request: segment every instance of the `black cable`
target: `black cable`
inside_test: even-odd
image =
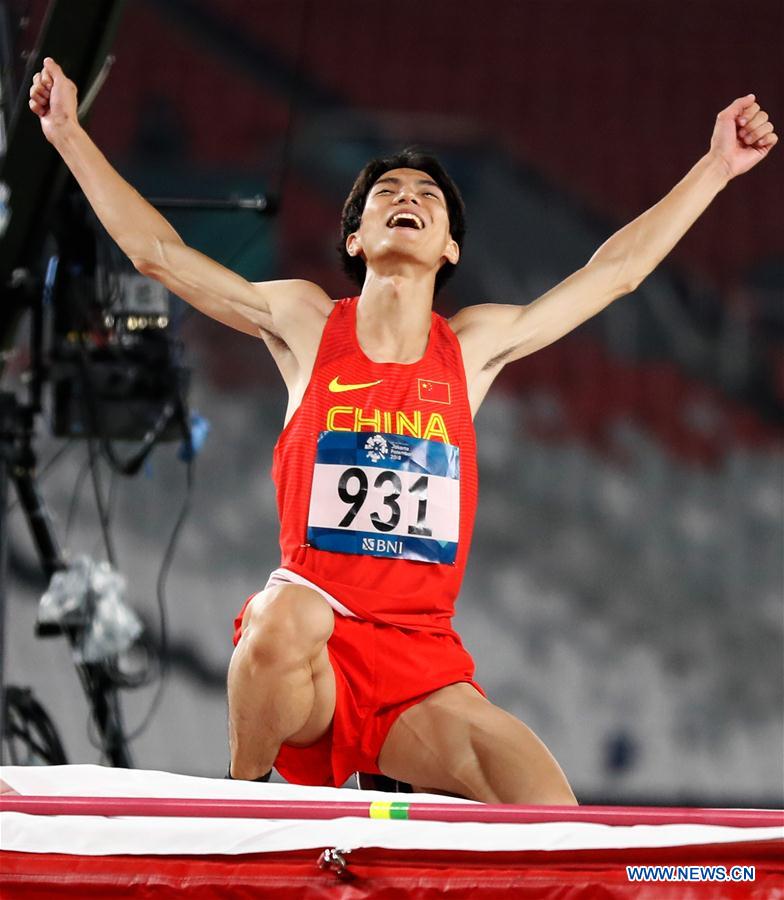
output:
[[[102,760],[109,758],[113,748],[126,744],[144,732],[158,709],[168,677],[168,627],[166,605],[166,583],[181,529],[189,510],[194,482],[194,453],[188,412],[181,382],[176,382],[177,396],[164,404],[154,424],[131,457],[120,459],[103,427],[99,411],[99,398],[92,376],[90,359],[83,329],[79,329],[78,355],[83,414],[87,425],[85,432],[88,448],[88,465],[106,553],[111,565],[116,569],[116,558],[111,531],[116,473],[131,475],[136,473],[173,420],[178,418],[186,449],[186,493],[163,556],[156,585],[156,596],[159,616],[158,685],[149,707],[140,724],[128,733],[122,723],[120,699],[116,688],[137,687],[150,682],[152,668],[148,645],[144,647],[149,656],[149,662],[140,676],[129,676],[118,669],[118,658],[114,657],[92,666],[77,666],[87,692],[91,696],[91,668],[95,669],[97,677],[108,679],[115,688],[106,698],[111,707],[112,733],[105,733],[95,718],[95,710],[91,705],[87,723],[87,738],[100,751]],[[104,292],[112,303],[119,297],[119,281],[108,253],[99,253],[99,260],[106,279]],[[104,497],[99,464],[101,456],[106,460],[112,472],[108,499]],[[80,472],[69,515],[69,525],[77,503],[83,477]],[[260,225],[243,243],[234,254],[242,253],[260,230]],[[88,592],[87,604],[95,603],[95,598]],[[93,612],[88,609],[88,619]]]
[[[114,509],[117,492],[116,490],[117,482],[117,473],[113,468],[110,474],[110,479],[107,503],[107,521],[111,526],[111,520],[114,513]]]
[[[93,436],[97,436],[101,452],[112,469],[124,475],[132,475],[138,472],[151,451],[165,431],[176,412],[176,404],[169,401],[164,404],[155,422],[145,435],[136,451],[129,458],[122,460],[117,454],[110,439],[104,430],[98,408],[98,399],[91,373],[91,361],[85,341],[84,327],[89,327],[89,323],[85,321],[77,331],[78,339],[78,371],[81,377],[82,394],[81,408],[87,424],[86,435],[89,444]],[[112,266],[104,265],[104,271],[108,278],[113,271]],[[117,278],[118,297],[122,294],[119,285],[119,274],[114,272]],[[102,245],[100,239],[96,244],[99,251]]]
[[[39,481],[43,480],[46,474],[59,459],[63,456],[65,452],[74,447],[75,443],[73,438],[69,438],[66,442],[64,446],[60,448],[40,470],[37,474],[37,477]]]
[[[62,457],[66,452],[74,446],[74,441],[71,437],[64,445],[57,450],[46,464],[36,473],[36,477],[39,482],[43,482],[46,474]],[[20,501],[17,496],[17,499],[9,503],[6,508],[6,515],[10,514],[16,507],[20,505]]]
[[[168,400],[162,408],[155,423],[145,435],[140,446],[133,455],[123,461],[118,457],[111,441],[104,433],[100,433],[100,447],[103,454],[113,471],[126,475],[136,475],[146,459],[165,431],[176,412],[176,403]]]
[[[160,704],[169,673],[168,666],[168,628],[165,595],[165,586],[180,530],[188,513],[192,497],[194,464],[192,456],[186,463],[186,492],[181,509],[174,526],[163,558],[156,585],[156,594],[159,612],[160,641],[159,646],[160,671],[158,687],[147,712],[139,725],[126,735],[126,741],[135,740],[145,731],[156,712]]]
[[[8,686],[4,692],[6,731],[2,737],[7,746],[13,764],[34,764],[34,758],[37,754],[39,764],[43,762],[49,765],[60,765],[68,762],[55,727],[43,707],[34,697],[30,689]],[[20,763],[16,750],[16,743],[15,738],[24,745],[28,751],[24,763]]]
[[[102,765],[108,760],[107,746],[110,741],[102,739],[98,725],[95,719],[95,710],[91,702],[88,707],[87,732],[86,734],[88,741],[93,748],[100,751],[99,764]],[[89,679],[85,678],[85,682],[89,686]]]
[[[93,438],[88,436],[87,441],[91,477],[96,506],[101,527],[101,531],[108,561],[113,568],[117,568],[115,551],[110,531],[109,518],[102,493],[98,468],[99,457],[96,450]]]
[[[182,395],[182,385],[178,384],[179,393],[176,398],[165,403],[155,423],[145,436],[140,447],[131,457],[121,461],[117,456],[110,440],[103,430],[97,406],[97,398],[90,372],[90,361],[82,334],[79,344],[82,381],[83,409],[87,419],[88,460],[104,543],[110,564],[116,568],[116,560],[111,533],[111,511],[105,504],[99,476],[99,461],[102,455],[111,468],[113,478],[115,472],[126,475],[136,474],[172,420],[178,416],[185,442],[190,455],[188,466],[188,491],[165,553],[157,586],[157,598],[161,631],[159,657],[159,685],[150,707],[141,724],[128,735],[123,727],[118,695],[115,690],[107,700],[113,704],[116,712],[114,734],[95,734],[102,729],[95,720],[95,711],[91,706],[87,724],[87,737],[90,743],[101,752],[101,760],[109,760],[112,747],[127,743],[145,730],[157,710],[166,681],[167,629],[165,602],[165,582],[180,529],[188,510],[193,480],[192,471],[192,458],[193,450],[186,403]],[[130,677],[118,670],[117,659],[107,659],[100,664],[101,672],[116,688],[140,686],[152,680],[152,665],[148,665],[139,678]],[[88,669],[80,667],[87,685],[90,679]],[[88,593],[88,603],[95,600]]]
[[[89,459],[85,459],[81,466],[76,479],[68,511],[64,540],[64,543],[67,545],[73,520],[79,504],[84,481],[89,471]]]
[[[112,441],[104,431],[98,410],[96,393],[91,375],[90,362],[83,335],[80,331],[81,371],[85,401],[83,405],[92,434],[98,437],[101,453],[114,471],[124,475],[136,474],[168,426],[176,410],[174,404],[168,402],[164,404],[154,424],[146,433],[139,446],[129,458],[121,459],[115,450]],[[116,244],[108,238],[99,223],[95,221],[97,267],[106,281],[102,286],[105,290],[102,302],[102,309],[115,310],[119,307],[123,294],[121,278],[123,256]]]
[[[116,495],[116,472],[110,468],[109,477],[109,485],[107,493],[104,499],[105,528],[106,532],[111,536],[112,530],[112,520]],[[94,558],[98,554],[95,548],[91,554]],[[99,455],[96,459],[96,465],[100,460]],[[96,468],[101,468],[97,464]],[[113,567],[116,564],[112,562]]]
[[[140,447],[129,457],[124,460],[120,459],[115,450],[111,441],[104,431],[98,411],[96,395],[90,372],[90,361],[83,340],[79,343],[83,394],[83,411],[86,415],[88,426],[88,441],[92,440],[91,435],[97,435],[101,452],[112,469],[124,475],[133,475],[137,473],[164,432],[177,411],[176,401],[168,401],[164,404],[154,424],[142,439]]]

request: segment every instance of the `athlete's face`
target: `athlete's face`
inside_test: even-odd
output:
[[[460,250],[450,234],[448,213],[444,195],[437,183],[426,173],[415,169],[401,168],[390,170],[379,177],[368,194],[359,230],[348,236],[346,246],[350,255],[362,255],[368,266],[416,262],[436,272],[446,260],[456,265]]]

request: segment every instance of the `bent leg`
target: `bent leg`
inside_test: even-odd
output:
[[[391,728],[378,757],[378,767],[386,776],[422,787],[417,789],[446,792],[485,802],[548,805],[575,805],[576,800],[560,767],[542,742],[525,724],[487,700],[468,683],[458,683],[438,690],[416,705],[404,711]]]
[[[334,627],[334,616],[330,607],[316,591],[300,585],[283,585],[259,592],[248,605],[243,617],[242,634],[231,659],[228,676],[229,726],[232,777],[251,780],[269,771],[283,742],[298,746],[306,746],[318,740],[329,728],[335,709],[335,680],[326,645]]]

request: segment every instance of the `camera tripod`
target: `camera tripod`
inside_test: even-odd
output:
[[[13,484],[31,533],[44,574],[49,579],[58,571],[66,568],[66,562],[57,541],[49,515],[37,485],[35,476],[37,461],[32,443],[36,404],[23,405],[11,392],[0,392],[0,652],[5,650],[5,603],[8,568],[8,539],[7,516],[9,485]],[[117,686],[113,683],[105,666],[100,663],[80,662],[77,655],[75,666],[99,734],[101,747],[107,759],[113,766],[132,767],[131,755],[124,736]],[[48,625],[37,632],[42,638],[64,634],[76,654],[85,624],[70,623],[59,626]],[[6,695],[12,689],[3,687],[3,701],[0,705],[0,734],[6,735]]]

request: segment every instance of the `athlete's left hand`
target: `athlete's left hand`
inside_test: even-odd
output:
[[[779,139],[767,114],[756,101],[755,95],[751,94],[734,101],[718,114],[711,141],[710,152],[721,160],[726,167],[729,179],[744,173],[763,160]]]

